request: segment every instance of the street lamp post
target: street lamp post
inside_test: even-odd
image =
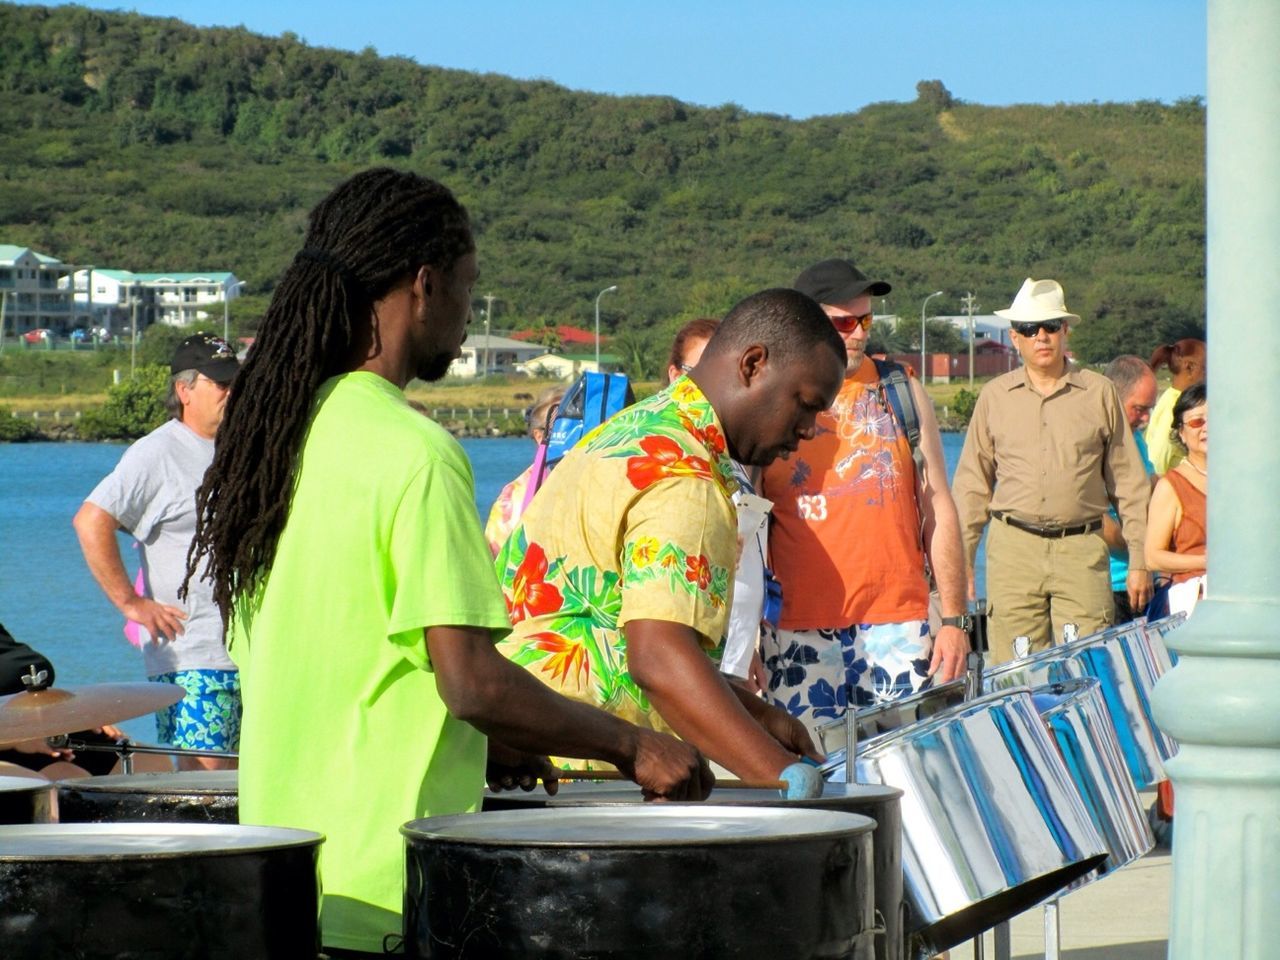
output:
[[[595,361],[597,373],[600,368],[600,299],[605,293],[616,292],[618,288],[617,285],[612,285],[600,291],[595,300]]]
[[[943,295],[943,291],[939,290],[928,295],[923,301],[921,315],[921,358],[920,381],[922,385],[926,382],[927,377],[926,360],[926,316],[925,312],[928,302],[935,297]]]
[[[487,376],[490,372],[491,360],[491,352],[490,348],[492,304],[496,297],[490,293],[485,295],[483,298],[486,304],[485,311],[485,332],[484,363],[483,376]]]

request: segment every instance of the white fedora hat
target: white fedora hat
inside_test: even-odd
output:
[[[1070,321],[1080,321],[1079,316],[1069,312],[1066,308],[1063,289],[1057,281],[1049,279],[1037,280],[1027,278],[1018,292],[1010,308],[1003,310],[996,310],[994,314],[1013,323],[1037,322],[1058,319],[1064,319]]]

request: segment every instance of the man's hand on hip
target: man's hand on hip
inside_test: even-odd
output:
[[[127,618],[140,624],[153,638],[170,642],[174,640],[183,632],[182,621],[187,618],[187,614],[179,608],[159,603],[153,599],[142,597],[136,597],[122,604],[121,611]]]
[[[965,670],[967,657],[970,651],[969,636],[959,627],[947,625],[940,628],[935,638],[928,673],[938,683],[946,683],[959,677]]]

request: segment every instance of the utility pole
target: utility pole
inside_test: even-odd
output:
[[[135,283],[131,288],[131,345],[130,368],[130,378],[133,379],[135,371],[136,361],[137,329],[137,286]]]
[[[493,302],[496,298],[490,292],[483,297],[486,303],[485,316],[485,344],[484,353],[485,355],[483,376],[487,376],[489,372],[491,360],[490,339],[490,327],[492,312],[492,306]]]
[[[961,300],[965,306],[968,317],[969,378],[969,388],[971,392],[974,387],[974,372],[975,354],[974,341],[975,337],[974,320],[974,311],[979,308],[974,295],[970,290]]]

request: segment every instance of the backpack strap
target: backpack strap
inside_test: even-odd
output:
[[[905,369],[896,362],[873,358],[879,378],[879,389],[899,426],[907,438],[916,475],[917,483],[922,483],[925,475],[924,455],[920,447],[920,419],[914,396]],[[927,566],[927,546],[924,541],[925,516],[923,509],[918,509],[920,527],[917,533],[921,546],[926,552]],[[917,501],[919,498],[919,487],[917,487]]]
[[[920,418],[909,380],[903,367],[896,362],[872,358],[879,378],[879,387],[900,428],[906,436],[918,476],[922,476],[924,467],[923,454],[920,448]]]

